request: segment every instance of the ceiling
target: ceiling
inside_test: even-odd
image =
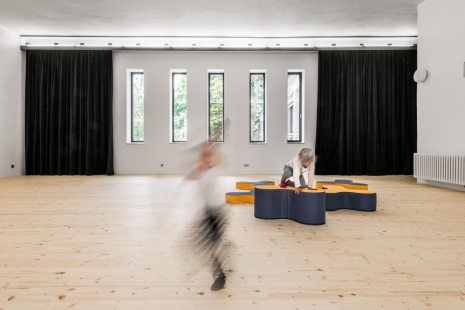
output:
[[[21,35],[62,36],[197,36],[274,37],[327,36],[417,36],[417,6],[424,0],[233,0],[129,0],[7,0],[0,0],[0,24]]]

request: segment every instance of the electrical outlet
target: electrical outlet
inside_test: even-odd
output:
[[[249,164],[244,164],[244,167],[249,167]]]
[[[160,167],[163,167],[164,165],[165,164],[160,164]]]
[[[14,165],[11,165],[11,168],[14,168]]]

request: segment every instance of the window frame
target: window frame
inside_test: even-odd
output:
[[[224,131],[224,125],[225,103],[225,82],[224,71],[210,71],[209,69],[208,74],[208,90],[207,88],[208,96],[208,137],[207,141],[213,143],[223,143],[225,142]],[[211,138],[211,126],[210,128],[211,122],[211,90],[210,92],[211,86],[210,82],[211,80],[211,75],[222,75],[223,79],[222,91],[223,97],[222,96],[223,101],[222,118],[222,140],[220,141],[212,141]]]
[[[266,143],[266,137],[267,139],[266,130],[266,124],[267,126],[266,117],[266,97],[267,99],[266,92],[266,70],[251,70],[249,73],[249,142],[255,144]],[[252,141],[252,128],[251,124],[252,108],[252,99],[251,97],[252,93],[251,89],[252,75],[263,75],[263,140],[259,141]]]
[[[143,69],[127,69],[127,109],[126,113],[127,119],[126,124],[126,144],[144,144],[144,141],[134,141],[134,100],[133,74],[140,74],[144,76],[144,139],[145,137],[145,77]]]
[[[287,74],[288,78],[288,80],[290,75],[297,75],[299,78],[299,115],[298,119],[299,123],[299,139],[297,140],[291,140],[287,139],[288,144],[289,143],[304,143],[303,132],[303,118],[304,114],[303,105],[304,107],[303,100],[304,96],[303,95],[304,91],[303,90],[303,73],[305,73],[301,70],[289,70]],[[288,103],[288,101],[287,103],[288,97],[286,97],[286,107]],[[296,105],[294,101],[293,106],[295,110]],[[289,119],[288,121],[288,128],[289,126]],[[287,89],[287,93],[288,91],[290,89]],[[289,88],[289,83],[288,86]]]
[[[170,116],[171,130],[170,139],[170,143],[187,143],[187,130],[186,133],[186,140],[180,141],[176,141],[175,138],[175,132],[174,125],[175,127],[174,116],[175,93],[174,84],[174,78],[176,74],[180,74],[185,75],[187,80],[187,70],[183,70],[179,69],[180,70],[170,70],[171,76],[171,93]],[[186,99],[187,97],[187,88],[186,90]],[[187,106],[187,101],[186,104]],[[187,118],[186,121],[187,123]]]

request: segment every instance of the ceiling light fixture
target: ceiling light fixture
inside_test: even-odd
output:
[[[367,38],[363,37],[341,37],[341,44],[330,40],[340,40],[337,38],[323,38],[317,42],[313,42],[308,38],[270,38],[230,37],[232,38],[212,37],[199,38],[195,37],[187,37],[183,38],[173,37],[173,44],[162,42],[165,40],[171,40],[171,37],[159,37],[151,38],[133,37],[109,38],[118,42],[106,41],[109,37],[102,37],[98,38],[94,37],[26,37],[21,37],[21,47],[25,49],[29,49],[40,46],[51,46],[60,49],[64,47],[73,46],[83,49],[97,48],[100,46],[107,46],[107,49],[122,49],[123,42],[128,42],[125,48],[134,48],[139,49],[143,47],[149,49],[163,48],[172,50],[189,48],[194,49],[215,49],[215,47],[220,50],[226,49],[226,45],[230,49],[242,48],[275,50],[300,49],[324,49],[328,48],[337,49],[351,49],[356,48],[361,49],[380,47],[407,49],[409,48],[413,49],[417,49],[417,38],[393,37],[388,39],[380,37]],[[275,41],[285,39],[284,45]],[[308,39],[311,43],[301,42]],[[205,40],[210,43],[203,43],[203,39]]]

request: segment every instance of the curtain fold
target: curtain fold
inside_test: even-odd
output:
[[[91,175],[102,174],[113,175],[113,126],[112,122],[113,76],[112,51],[43,51],[27,50],[26,55],[25,142],[26,160],[26,175]]]
[[[417,86],[412,77],[417,67],[417,50],[397,51],[319,51],[318,86],[317,128],[316,146],[315,150],[318,157],[316,173],[322,175],[391,175],[404,174],[409,175],[413,173],[413,156],[417,148]]]

